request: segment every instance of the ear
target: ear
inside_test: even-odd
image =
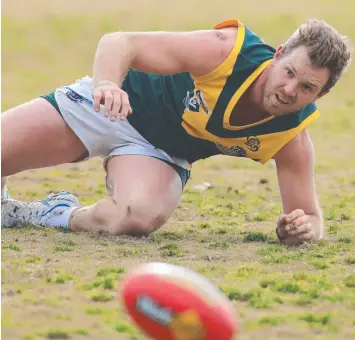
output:
[[[277,49],[275,53],[273,58],[276,59],[277,59],[281,56],[284,46],[282,45],[280,45]]]

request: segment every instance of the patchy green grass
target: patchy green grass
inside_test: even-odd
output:
[[[142,334],[130,322],[117,295],[120,284],[128,272],[138,264],[149,261],[163,261],[184,265],[208,277],[230,298],[240,321],[239,339],[355,339],[355,166],[354,153],[355,109],[354,90],[355,74],[353,65],[339,84],[318,103],[322,116],[309,130],[316,149],[316,183],[325,218],[325,239],[317,244],[296,248],[280,246],[275,235],[275,221],[282,209],[273,164],[264,166],[241,159],[217,157],[195,163],[180,205],[164,228],[145,238],[113,237],[31,227],[2,230],[2,334],[5,339],[143,339]],[[224,6],[215,6],[215,2],[198,0],[192,3],[140,2],[134,0],[126,3],[104,0],[89,5],[81,1],[21,2],[21,11],[18,2],[5,0],[2,9],[2,109],[7,109],[92,72],[92,61],[98,40],[104,32],[116,30],[163,30],[204,29],[237,13],[239,19],[261,34],[266,41],[276,45],[282,43],[304,19],[315,16],[326,19],[355,42],[352,1],[346,0],[340,4],[324,0],[289,2],[269,1],[266,7],[264,3],[224,1]],[[87,162],[24,172],[10,179],[10,192],[17,199],[31,201],[41,199],[50,192],[64,189],[76,193],[82,204],[89,205],[106,195],[101,159],[94,159]],[[204,192],[196,189],[195,184],[210,182],[214,186]],[[264,7],[262,11],[255,11],[255,5]],[[202,16],[195,16],[202,8],[204,12]]]

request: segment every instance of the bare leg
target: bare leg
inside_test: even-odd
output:
[[[131,233],[136,234],[146,234],[163,225],[173,212],[179,201],[182,190],[180,177],[173,168],[161,161],[147,156],[117,156],[108,161],[108,182],[112,190],[112,198],[99,201],[94,206],[77,208],[75,198],[72,197],[71,209],[76,209],[70,217],[69,228],[73,230],[82,230],[95,231],[102,230],[114,235]],[[52,105],[43,99],[39,98],[6,112],[1,116],[2,134],[2,175],[6,177],[28,169],[47,167],[74,161],[87,153],[86,148],[65,122]],[[32,208],[28,208],[26,203],[20,205],[25,213],[18,214],[23,217],[20,221],[26,222]],[[64,225],[68,223],[59,222],[54,218],[53,222],[43,221],[42,225],[47,226]],[[17,223],[10,215],[7,226],[11,226]],[[64,208],[57,213],[64,214]],[[12,203],[8,202],[9,209]]]
[[[87,152],[85,147],[80,140],[69,127],[54,107],[43,98],[38,98],[5,112],[1,116],[2,143],[1,148],[1,156],[2,176],[4,177],[18,173],[25,170],[47,167],[71,162],[77,159]]]
[[[70,128],[52,105],[44,99],[40,98],[14,108],[6,112],[1,115],[2,141],[2,152],[1,156],[2,174],[2,187],[6,182],[6,177],[20,172],[26,170],[47,167],[71,162],[87,154],[86,148]],[[53,215],[65,216],[65,207],[79,206],[79,203],[73,195],[66,195],[59,207],[50,215],[44,215],[41,220],[32,220],[36,217],[41,217],[43,207],[32,205],[28,203],[5,199],[2,203],[1,210],[1,218],[2,226],[7,227],[11,227],[27,223],[50,225],[49,217]],[[54,219],[51,224],[62,226],[66,224]],[[71,213],[67,208],[66,213]]]
[[[174,169],[167,164],[161,161],[151,157],[134,155],[112,157],[108,162],[108,184],[113,188],[112,197],[109,199],[104,199],[89,207],[81,208],[74,211],[69,222],[69,228],[73,230],[105,231],[113,235],[130,234],[148,234],[163,225],[172,214],[179,202],[182,190],[181,179]]]

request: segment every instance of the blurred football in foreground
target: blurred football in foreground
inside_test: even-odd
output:
[[[123,302],[127,312],[141,330],[149,337],[159,340],[229,340],[236,338],[238,328],[233,309],[229,301],[212,282],[203,276],[184,267],[165,263],[147,263],[138,267],[128,275],[120,288],[119,297]]]

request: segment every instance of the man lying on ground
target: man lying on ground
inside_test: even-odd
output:
[[[216,25],[214,29],[188,32],[118,32],[104,35],[98,45],[93,66],[93,77],[85,77],[68,86],[63,86],[48,94],[16,107],[2,114],[2,226],[7,227],[28,224],[50,227],[62,226],[72,230],[105,231],[113,235],[150,233],[163,225],[174,212],[190,174],[191,164],[201,159],[221,154],[247,158],[264,164],[271,159],[275,159],[283,209],[277,221],[276,233],[284,244],[299,244],[321,239],[323,232],[322,212],[317,199],[314,181],[314,149],[306,127],[320,115],[314,103],[334,86],[350,63],[351,53],[347,39],[324,21],[309,20],[301,25],[284,44],[275,49],[267,44],[249,28],[235,19]],[[7,198],[6,177],[22,171],[81,161],[96,156],[103,156],[107,187],[110,197],[87,207],[80,206],[75,196],[66,192],[51,195],[43,201],[27,203]]]

